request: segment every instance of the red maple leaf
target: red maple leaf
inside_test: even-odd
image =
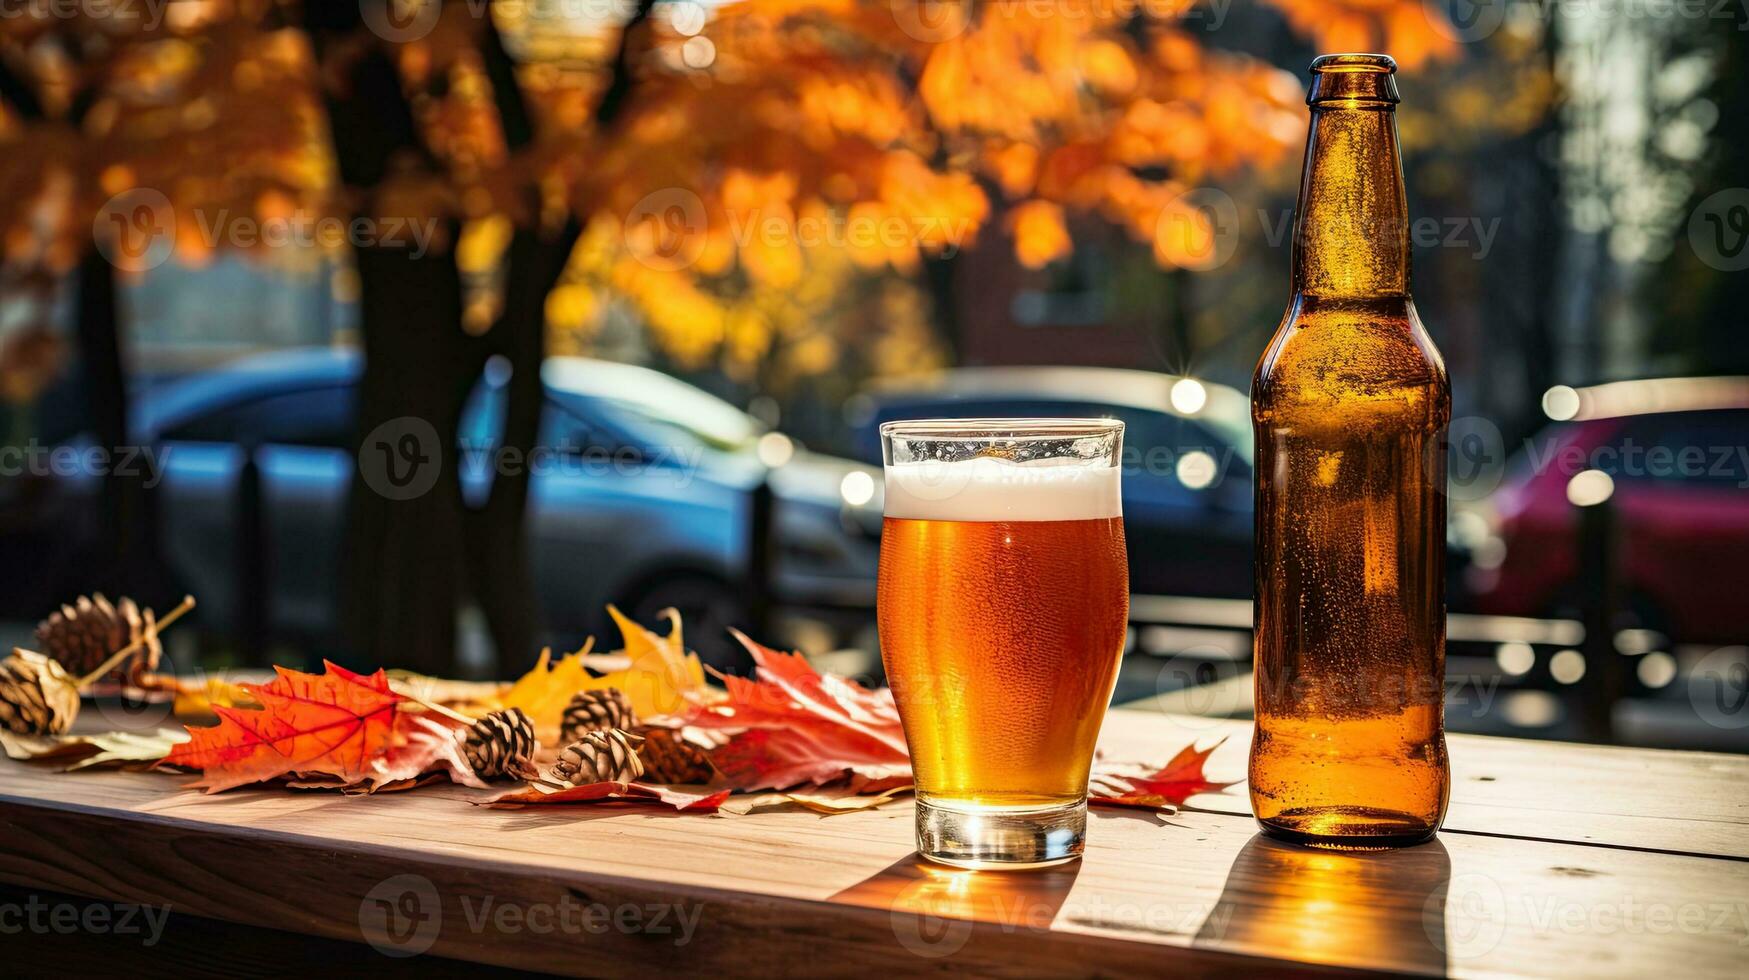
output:
[[[1096,805],[1160,809],[1167,806],[1179,806],[1198,793],[1218,791],[1235,783],[1208,781],[1204,774],[1204,764],[1214,750],[1224,743],[1225,738],[1200,751],[1192,744],[1186,746],[1161,769],[1147,776],[1130,776],[1111,773],[1098,774],[1094,779],[1089,802]]]
[[[375,776],[373,763],[394,747],[406,744],[407,734],[397,707],[407,699],[391,691],[383,670],[365,677],[325,661],[326,673],[320,676],[276,666],[277,677],[266,685],[241,685],[261,707],[258,711],[215,706],[221,723],[211,728],[190,728],[190,740],[177,746],[162,763],[202,770],[203,778],[192,784],[212,793],[292,773],[330,775],[350,785]]]
[[[736,632],[756,663],[756,679],[724,677],[728,695],[724,702],[700,706],[683,721],[685,725],[734,732],[727,743],[711,752],[711,761],[738,790],[779,789],[801,784],[830,782],[848,773],[871,772],[889,778],[894,767],[909,764],[899,717],[889,689],[867,689],[847,679],[818,673],[801,655],[771,650]]]

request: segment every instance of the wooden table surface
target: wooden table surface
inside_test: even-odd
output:
[[[361,798],[270,790],[206,796],[179,788],[182,778],[152,773],[69,773],[0,759],[0,882],[114,901],[169,905],[177,912],[433,955],[551,972],[619,975],[674,970],[780,975],[953,972],[999,975],[1361,970],[1468,975],[1742,977],[1749,966],[1749,757],[1594,747],[1452,735],[1453,806],[1437,842],[1397,852],[1349,853],[1292,849],[1257,836],[1241,783],[1174,816],[1095,809],[1083,862],[1035,873],[975,873],[921,866],[913,854],[911,805],[904,800],[874,811],[826,817],[793,810],[715,817],[627,808],[560,807],[496,810],[468,806],[469,792],[452,786]],[[1243,776],[1248,724],[1120,710],[1109,716],[1101,748],[1110,759],[1161,762],[1187,742],[1228,738],[1207,769],[1214,780]]]

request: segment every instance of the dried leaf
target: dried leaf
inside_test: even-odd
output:
[[[511,684],[498,681],[471,681],[442,678],[405,670],[389,669],[387,673],[391,690],[417,701],[457,708],[495,701],[510,690]]]
[[[76,738],[72,736],[42,735],[26,735],[14,733],[7,729],[0,729],[0,743],[9,758],[21,761],[39,760],[50,758],[63,751],[63,746],[67,745],[66,739]],[[76,754],[77,748],[68,749],[66,754]]]
[[[143,733],[122,731],[99,734],[26,736],[0,730],[0,743],[9,758],[22,761],[67,762],[62,771],[156,763],[189,736],[182,732],[166,729]]]
[[[1211,754],[1225,742],[1224,738],[1205,749],[1199,750],[1193,745],[1187,745],[1163,767],[1148,775],[1137,776],[1108,772],[1097,774],[1094,779],[1089,801],[1095,805],[1167,810],[1183,805],[1189,798],[1200,793],[1218,791],[1235,783],[1208,781],[1204,774],[1204,765]]]
[[[897,789],[909,789],[913,784],[913,776],[908,762],[883,766],[863,766],[852,772],[846,786],[850,792],[860,794],[878,794]]]
[[[332,775],[350,784],[372,779],[376,760],[405,741],[404,715],[396,709],[406,699],[390,690],[383,671],[365,677],[328,662],[325,675],[315,675],[279,667],[274,681],[265,685],[245,684],[242,688],[263,707],[255,711],[216,706],[220,724],[211,728],[190,728],[190,741],[178,746],[164,760],[164,764],[203,770],[203,777],[193,784],[211,793],[296,772]]]
[[[859,794],[848,787],[817,790],[804,793],[791,792],[781,794],[785,799],[820,814],[831,815],[853,812],[874,808],[891,801],[898,796],[911,791],[909,783],[873,795]]]
[[[730,789],[690,790],[648,784],[606,781],[551,790],[535,783],[477,803],[496,808],[518,808],[529,805],[604,802],[637,803],[661,803],[686,812],[715,812],[731,794]]]
[[[83,737],[86,743],[96,748],[96,753],[81,759],[66,767],[66,772],[92,768],[149,768],[188,738],[186,733],[166,729],[147,733],[119,732]]]

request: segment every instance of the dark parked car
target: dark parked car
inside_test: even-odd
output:
[[[856,456],[873,465],[880,463],[879,423],[897,419],[1001,417],[1111,417],[1124,420],[1123,506],[1134,593],[1248,598],[1252,591],[1252,442],[1247,395],[1229,387],[1200,380],[1144,371],[1090,368],[991,367],[958,369],[872,387],[849,406]]]
[[[751,490],[767,475],[774,494],[775,590],[786,602],[871,608],[878,553],[878,472],[851,462],[807,452],[732,405],[675,378],[640,367],[574,358],[549,358],[542,371],[547,391],[538,444],[551,453],[533,472],[527,530],[539,608],[555,639],[571,641],[600,625],[609,600],[648,623],[666,606],[681,609],[690,639],[718,636],[744,613]],[[316,348],[265,355],[155,389],[142,397],[136,413],[138,438],[156,452],[162,475],[156,491],[164,559],[181,587],[200,596],[203,623],[227,629],[238,619],[239,480],[248,447],[255,447],[263,503],[268,626],[273,635],[326,641],[337,634],[337,573],[355,461],[350,450],[360,358],[352,352]],[[479,500],[489,484],[503,389],[487,380],[476,389],[463,416],[459,457],[464,496]]]
[[[1467,518],[1478,540],[1470,578],[1480,611],[1512,615],[1573,615],[1578,607],[1578,503],[1607,500],[1615,511],[1617,554],[1625,622],[1687,642],[1741,642],[1749,638],[1749,611],[1735,567],[1749,549],[1749,378],[1634,380],[1584,389],[1555,389],[1544,403],[1556,421],[1530,440],[1511,461],[1501,487]]]

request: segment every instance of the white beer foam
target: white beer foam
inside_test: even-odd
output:
[[[950,521],[1046,521],[1099,519],[1121,517],[1120,470],[1113,466],[1061,459],[1017,462],[992,456],[948,462],[933,460],[890,465],[885,468],[884,515],[891,518]]]

